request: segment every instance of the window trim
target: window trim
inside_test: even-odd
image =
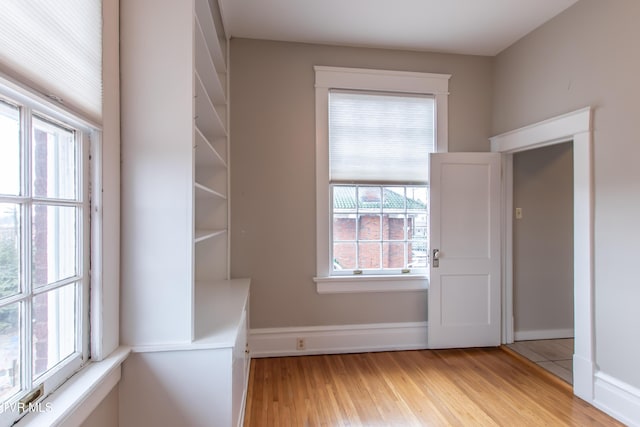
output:
[[[330,250],[331,236],[329,164],[329,142],[328,121],[329,93],[330,89],[362,90],[411,93],[433,95],[435,99],[435,119],[436,131],[435,152],[448,152],[448,89],[450,74],[443,74],[320,66],[314,66],[315,76],[316,163],[316,275],[314,279],[319,293],[415,290],[427,289],[427,277],[423,274],[388,275],[380,276],[332,276]]]

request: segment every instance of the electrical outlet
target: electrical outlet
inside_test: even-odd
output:
[[[304,350],[305,348],[305,339],[303,338],[297,338],[296,341],[296,349],[299,350]]]

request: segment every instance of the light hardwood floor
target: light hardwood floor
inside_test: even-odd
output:
[[[244,426],[260,427],[279,426],[567,426],[617,426],[621,424],[573,395],[569,385],[513,352],[499,348],[483,349],[390,352],[252,359]]]

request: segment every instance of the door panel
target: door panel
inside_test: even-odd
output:
[[[470,347],[475,346],[495,346],[500,344],[500,302],[500,157],[497,153],[438,153],[431,156],[430,204],[431,208],[430,220],[432,257],[428,301],[428,342],[430,348]]]

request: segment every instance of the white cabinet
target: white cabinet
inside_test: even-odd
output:
[[[248,377],[249,356],[246,352],[246,330],[249,283],[248,278],[222,282],[216,287],[198,287],[197,297],[204,299],[213,299],[219,302],[210,307],[198,299],[198,338],[191,345],[141,348],[124,361],[122,379],[119,385],[119,427],[161,427],[165,426],[216,427],[241,426],[243,419],[244,402]]]
[[[217,384],[229,399],[216,413],[228,414],[208,425],[235,425],[243,402],[248,357],[245,353],[249,280],[229,280],[229,165],[227,41],[216,0],[128,0],[121,4],[120,31],[121,38],[122,228],[121,342],[134,350],[129,365],[138,364],[139,372],[128,369],[123,378],[124,384],[132,390],[153,380],[163,382],[182,370],[193,376],[192,390],[215,392],[210,384],[203,384],[215,375]],[[140,395],[131,394],[133,408],[155,402],[160,391],[152,387]],[[126,426],[133,412],[125,409],[121,413],[121,423]],[[165,366],[170,360],[179,361],[180,366]],[[197,367],[207,371],[198,375],[192,372]],[[164,425],[148,423],[136,418],[143,425]],[[188,402],[177,399],[190,408]]]

